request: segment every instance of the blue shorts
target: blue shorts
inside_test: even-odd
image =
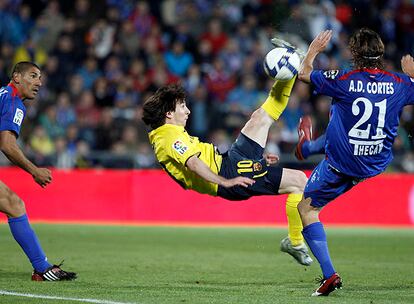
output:
[[[305,187],[304,194],[304,198],[311,198],[312,200],[311,205],[315,207],[322,207],[342,194],[346,192],[363,180],[343,174],[328,164],[327,160],[322,160],[313,171]]]
[[[278,193],[282,176],[283,168],[275,166],[267,166],[265,159],[263,159],[263,154],[264,150],[259,144],[242,134],[240,134],[236,141],[227,152],[223,154],[223,158],[220,170],[219,175],[229,179],[239,176],[243,176],[251,178],[255,180],[254,184],[246,188],[241,186],[226,188],[219,186],[217,195],[229,200],[245,200],[253,196],[266,195],[277,195]]]

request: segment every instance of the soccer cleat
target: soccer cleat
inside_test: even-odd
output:
[[[73,272],[68,272],[61,269],[60,267],[63,263],[58,264],[60,265],[54,265],[50,267],[44,272],[42,273],[35,270],[33,271],[32,276],[32,281],[67,281],[74,280],[77,278],[77,274]]]
[[[302,50],[294,46],[290,43],[282,39],[274,37],[274,38],[271,39],[271,43],[276,47],[280,47],[289,49],[290,50],[295,51],[299,56],[301,61],[303,61],[305,54]]]
[[[299,138],[298,142],[295,148],[295,155],[298,160],[302,161],[306,159],[307,158],[303,156],[302,151],[302,147],[304,142],[306,141],[310,141],[312,138],[312,124],[311,117],[307,115],[300,118],[297,130]]]
[[[342,287],[342,280],[338,274],[334,273],[332,276],[327,279],[326,279],[317,280],[320,284],[319,288],[313,293],[312,292],[312,296],[328,296],[332,291],[343,288]]]
[[[280,246],[280,250],[289,254],[300,264],[304,265],[305,266],[310,266],[313,261],[309,254],[308,249],[304,243],[298,246],[293,247],[289,238],[288,236],[281,241]]]

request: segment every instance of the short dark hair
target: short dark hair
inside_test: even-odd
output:
[[[11,73],[11,78],[13,78],[13,75],[16,73],[23,73],[30,69],[30,68],[34,67],[40,70],[39,66],[32,62],[26,61],[21,61],[23,62],[19,62],[16,64],[14,66]]]
[[[379,35],[374,31],[370,29],[366,28],[362,28],[351,36],[349,43],[349,47],[353,58],[353,62],[356,68],[378,68],[383,69],[385,65],[383,59],[384,52],[385,48],[383,43]]]
[[[165,124],[166,114],[167,112],[174,111],[177,103],[185,99],[186,96],[185,91],[182,86],[175,84],[160,87],[151,97],[150,97],[144,102],[143,109],[143,116],[142,118],[145,124],[149,126],[153,129],[155,129]]]

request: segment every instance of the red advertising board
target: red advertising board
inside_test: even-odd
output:
[[[0,168],[0,180],[4,182],[24,200],[31,221],[124,223],[133,224],[167,224],[270,225],[286,224],[284,208],[286,195],[256,197],[246,201],[234,202],[199,194],[193,191],[185,191],[161,170],[53,170],[53,182],[45,190],[35,184],[30,175],[17,168]],[[364,225],[393,225],[414,226],[414,175],[402,174],[383,174],[359,184],[353,189],[325,207],[321,214],[322,221],[327,224]]]

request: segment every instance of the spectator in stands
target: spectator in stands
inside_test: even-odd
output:
[[[43,126],[39,125],[34,128],[33,133],[31,137],[30,143],[30,147],[33,152],[32,156],[35,160],[40,166],[48,166],[52,165],[51,159],[52,155],[55,151],[54,143],[51,138],[47,133]]]
[[[77,74],[82,78],[83,82],[83,89],[91,89],[93,85],[98,78],[102,76],[102,74],[100,70],[98,70],[98,64],[96,59],[92,57],[88,57],[84,62],[84,63],[78,71]]]
[[[57,99],[56,112],[56,119],[59,123],[60,126],[65,130],[71,124],[76,123],[77,117],[76,118],[76,113],[70,99],[69,93],[63,92],[58,95]]]
[[[42,48],[37,45],[35,41],[31,38],[30,38],[23,42],[25,43],[16,48],[16,49],[13,60],[13,64],[17,64],[18,62],[25,61],[33,61],[38,63],[41,65],[45,64],[47,60],[47,54]]]
[[[187,73],[189,68],[193,62],[193,56],[189,52],[185,51],[183,43],[179,40],[177,40],[172,42],[171,50],[165,52],[164,57],[165,62],[168,69],[171,73],[175,75],[180,77],[184,77]]]
[[[59,137],[55,139],[55,153],[52,158],[52,165],[57,168],[64,169],[69,169],[74,168],[75,160],[75,156],[67,147],[67,143],[65,138],[63,137]]]
[[[122,23],[120,31],[118,35],[119,42],[129,57],[132,58],[137,54],[139,49],[141,45],[141,40],[138,34],[135,30],[132,21],[128,20],[126,20]]]
[[[230,91],[226,99],[226,104],[237,104],[243,112],[247,114],[252,112],[258,105],[265,95],[265,93],[259,91],[257,87],[257,82],[255,78],[252,74],[246,74],[242,76],[241,83],[236,87]]]
[[[192,109],[192,117],[189,124],[189,128],[191,131],[191,133],[203,140],[207,139],[208,132],[210,124],[210,114],[212,109],[209,107],[208,100],[208,93],[203,85],[199,85],[192,93],[189,97],[189,103]]]
[[[49,138],[53,139],[64,134],[65,130],[62,124],[61,125],[62,122],[57,120],[57,110],[56,105],[52,104],[47,106],[44,112],[40,115],[39,120],[40,124]]]
[[[218,55],[219,51],[223,49],[226,44],[228,39],[229,39],[227,34],[223,31],[222,26],[221,20],[217,19],[212,19],[208,24],[208,28],[206,32],[204,32],[201,36],[201,40],[205,40],[211,43],[212,49],[213,54]]]

